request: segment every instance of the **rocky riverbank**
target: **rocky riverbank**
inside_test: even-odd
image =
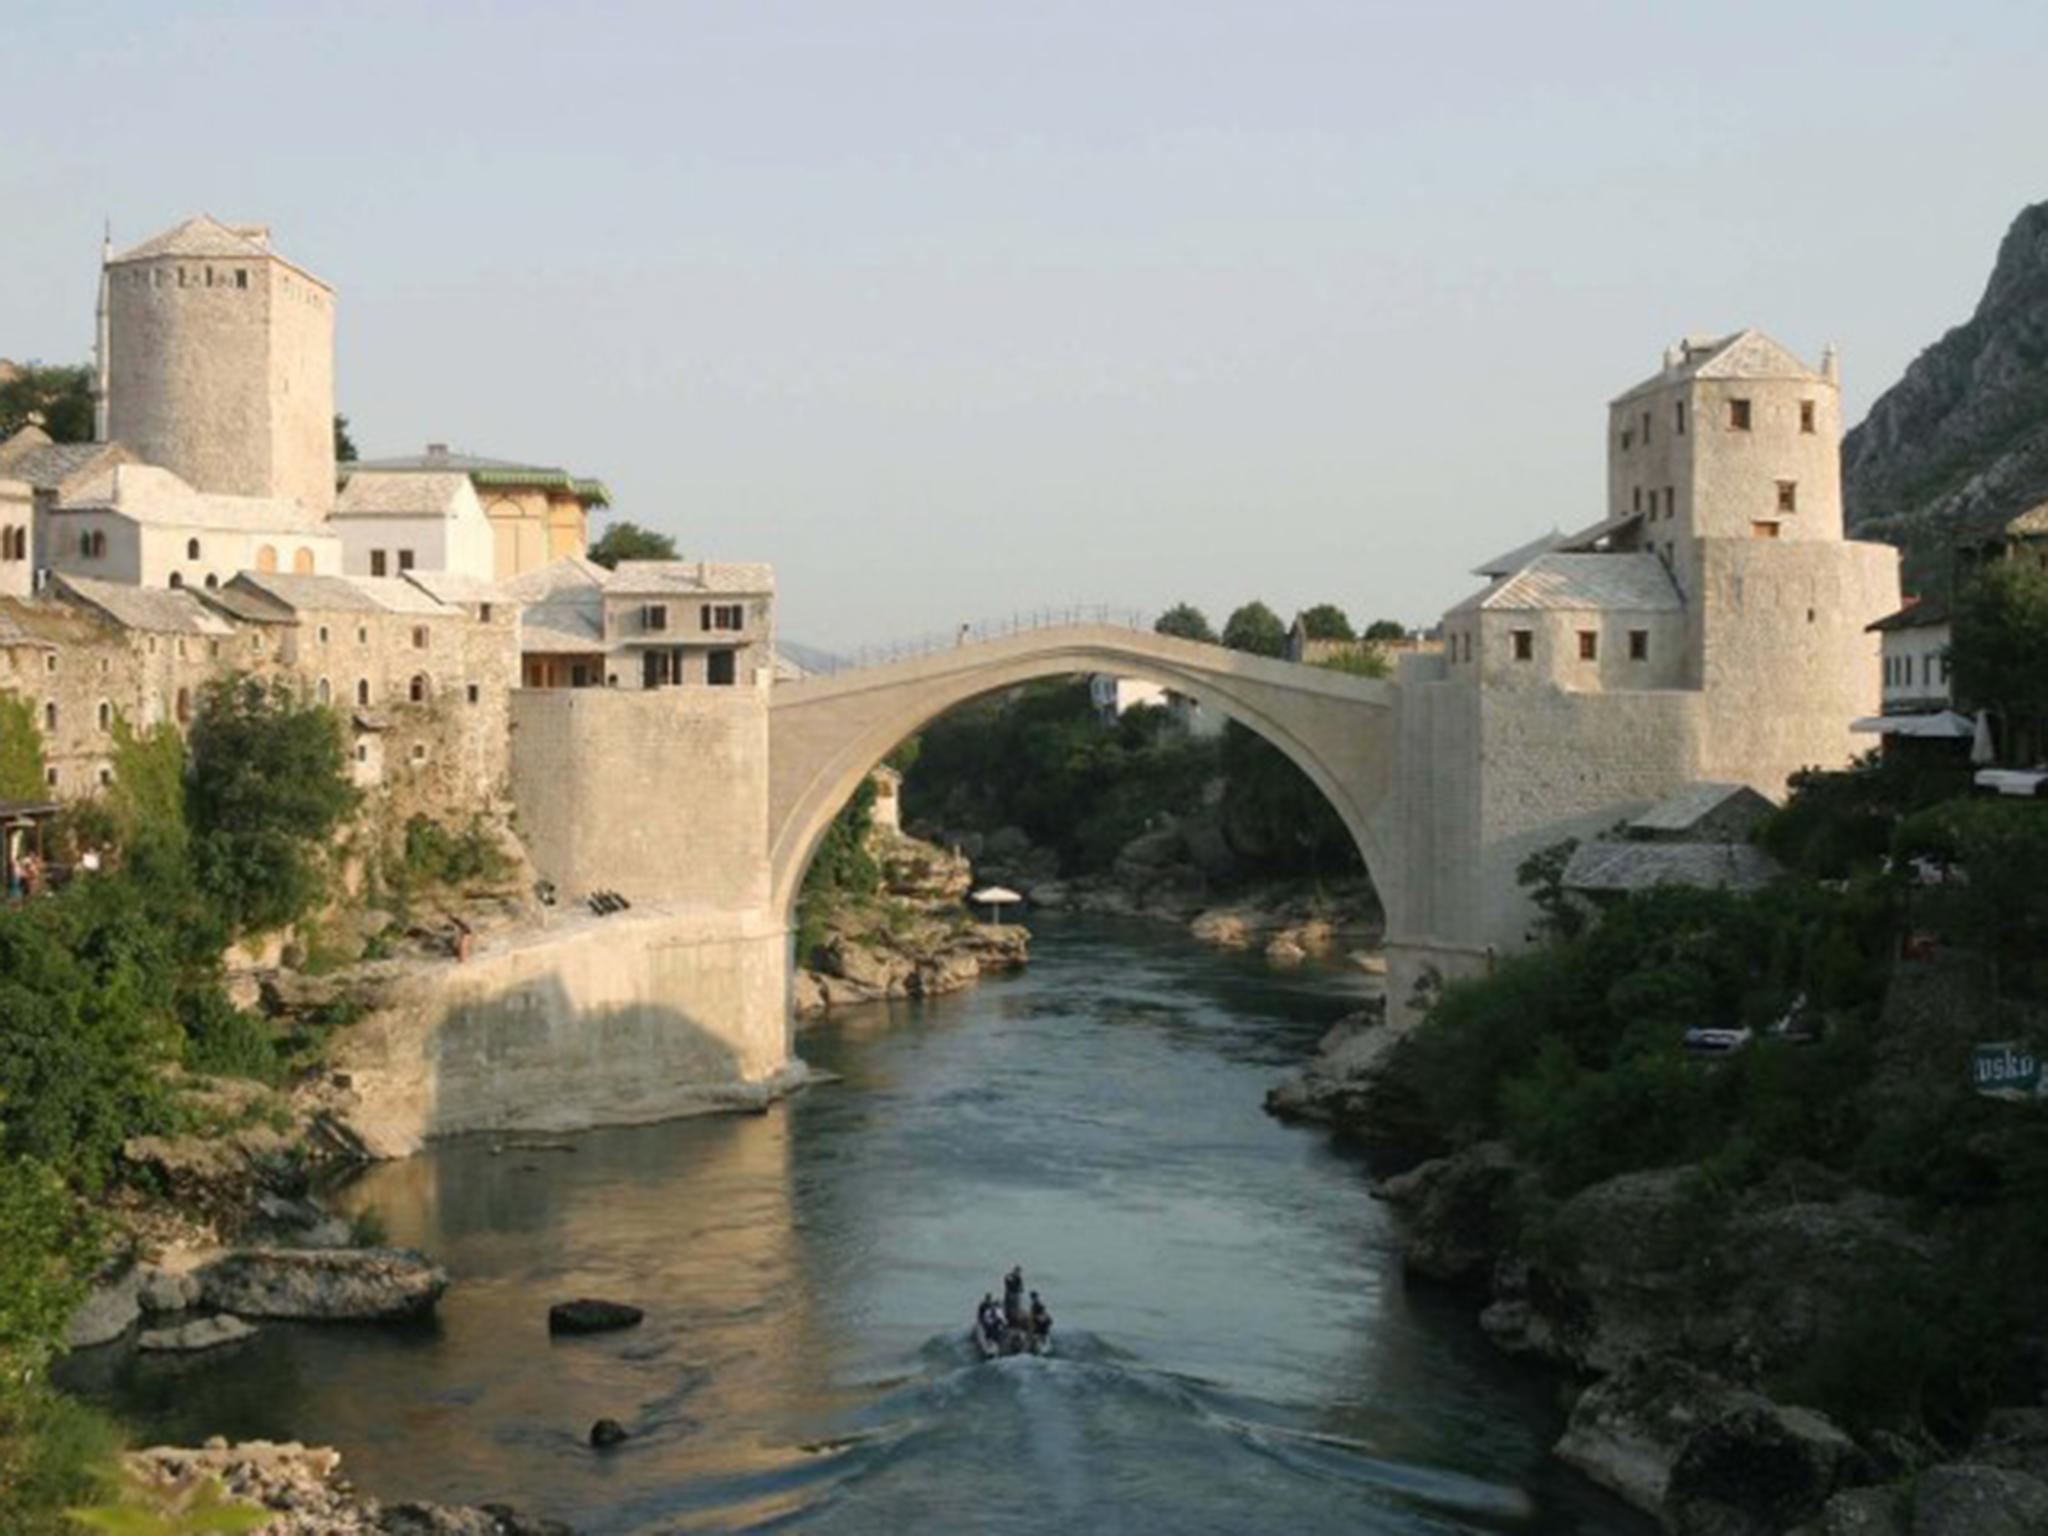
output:
[[[1500,1141],[1459,1145],[1427,1116],[1397,1028],[1361,1014],[1332,1029],[1314,1060],[1268,1094],[1275,1115],[1321,1124],[1364,1144],[1383,1174],[1374,1191],[1398,1213],[1406,1270],[1420,1281],[1456,1287],[1473,1296],[1484,1332],[1502,1349],[1552,1364],[1579,1389],[1555,1455],[1686,1536],[1850,1536],[1995,1536],[2048,1530],[2048,1407],[1996,1411],[1961,1452],[1924,1435],[1874,1430],[1856,1437],[1798,1400],[1815,1370],[1892,1371],[1896,1362],[1871,1357],[1871,1327],[1845,1298],[1870,1295],[1870,1276],[1889,1275],[1902,1296],[1928,1294],[1943,1256],[1943,1237],[1905,1209],[1817,1166],[1789,1165],[1731,1195],[1706,1167],[1682,1166],[1621,1174],[1557,1199]],[[2047,1337],[2014,1341],[2014,1348],[2048,1360]],[[1937,1318],[1901,1316],[1901,1327],[1938,1327]]]
[[[129,1505],[189,1512],[220,1496],[270,1512],[267,1521],[253,1528],[254,1536],[574,1536],[568,1525],[523,1515],[505,1505],[451,1506],[420,1502],[387,1503],[357,1492],[340,1473],[340,1454],[329,1448],[260,1441],[236,1444],[218,1438],[197,1449],[159,1447],[133,1452],[124,1458]],[[119,1529],[229,1529],[225,1524],[134,1525]]]

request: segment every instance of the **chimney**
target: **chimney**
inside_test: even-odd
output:
[[[430,443],[426,447],[426,457],[433,460],[445,460],[449,455],[449,446],[445,443]]]
[[[1836,345],[1830,341],[1823,349],[1821,368],[1822,375],[1828,382],[1840,385],[1839,356]]]

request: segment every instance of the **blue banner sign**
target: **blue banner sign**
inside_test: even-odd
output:
[[[1976,1045],[1973,1050],[1972,1069],[1972,1086],[1978,1094],[2011,1098],[2034,1097],[2040,1094],[2042,1077],[2040,1059],[2032,1048],[2019,1042],[1999,1042]]]

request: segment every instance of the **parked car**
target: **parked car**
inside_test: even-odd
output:
[[[1724,1055],[1746,1046],[1753,1035],[1749,1027],[1700,1027],[1696,1026],[1685,1031],[1683,1042],[1686,1049],[1701,1054]]]

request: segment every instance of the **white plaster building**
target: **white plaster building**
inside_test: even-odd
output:
[[[33,591],[35,579],[34,489],[27,481],[0,477],[0,596],[26,597]]]
[[[1130,709],[1141,706],[1166,707],[1168,703],[1168,691],[1163,686],[1143,679],[1105,674],[1092,674],[1089,681],[1091,702],[1097,713],[1106,723],[1113,722]]]
[[[1882,709],[1885,717],[1948,711],[1952,702],[1948,656],[1951,640],[1950,616],[1946,604],[1931,600],[1917,600],[1868,626],[1881,640]]]
[[[1661,370],[1609,406],[1609,515],[1573,536],[1547,535],[1480,568],[1490,584],[1445,615],[1443,654],[1398,657],[1403,712],[1396,838],[1404,933],[1389,939],[1405,975],[1431,964],[1447,974],[1482,963],[1485,952],[1524,943],[1533,914],[1514,874],[1526,856],[1569,837],[1586,839],[1701,781],[1745,785],[1777,801],[1797,769],[1847,764],[1860,748],[1851,726],[1879,703],[1878,641],[1867,627],[1899,606],[1895,549],[1843,539],[1838,454],[1838,379],[1831,355],[1817,371],[1754,330],[1715,339],[1691,338],[1667,351]]]
[[[451,472],[395,472],[352,475],[344,486],[328,522],[342,544],[344,572],[357,576],[388,577],[414,572],[442,572],[489,584],[495,569],[494,532],[468,476]]]
[[[156,587],[214,588],[244,570],[339,575],[342,568],[341,542],[321,518],[290,501],[200,492],[166,469],[146,464],[120,463],[62,495],[44,513],[39,530],[40,562],[49,569],[100,580]]]
[[[619,687],[649,689],[676,686],[771,687],[775,665],[772,567],[764,564],[691,561],[625,561],[611,571],[583,557],[569,557],[501,584],[508,598],[521,606],[522,683],[529,688]]]

